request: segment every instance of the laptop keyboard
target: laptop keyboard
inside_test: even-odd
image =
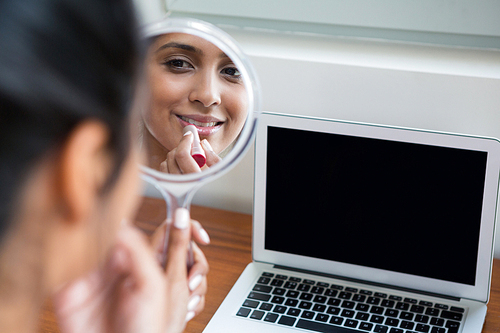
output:
[[[236,314],[238,316],[280,325],[295,327],[316,332],[337,333],[369,332],[384,333],[458,333],[465,310],[464,308],[367,290],[288,276],[264,272],[257,282]]]

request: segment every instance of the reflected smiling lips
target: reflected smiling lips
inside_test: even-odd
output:
[[[202,136],[207,137],[221,129],[225,121],[219,119],[215,117],[210,116],[198,115],[179,115],[175,114],[183,128],[189,125],[194,125],[197,130],[199,135]]]

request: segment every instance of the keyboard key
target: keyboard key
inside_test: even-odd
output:
[[[346,286],[345,291],[353,293],[357,293],[358,291],[358,289],[356,288],[347,287]]]
[[[271,295],[259,293],[257,292],[250,292],[250,295],[249,293],[248,298],[267,302],[271,297]]]
[[[400,302],[402,301],[402,297],[398,296],[391,295],[390,297],[389,295],[389,299],[395,301]]]
[[[361,311],[367,312],[369,309],[369,305],[360,303],[358,305],[357,303],[356,310]]]
[[[260,277],[258,281],[258,283],[263,284],[267,284],[272,280],[268,277]]]
[[[325,296],[334,297],[338,294],[338,291],[333,289],[327,289],[324,294]]]
[[[443,326],[444,324],[444,319],[432,317],[430,320],[430,324],[436,326]]]
[[[345,309],[341,312],[341,316],[344,317],[349,318],[353,318],[355,313],[355,311]]]
[[[296,307],[299,301],[295,299],[286,299],[285,303],[284,304],[284,305],[294,307]]]
[[[345,326],[353,328],[356,328],[358,324],[358,321],[356,320],[351,319],[347,319],[344,324]]]
[[[428,307],[432,307],[433,305],[433,303],[432,302],[424,301],[420,301],[419,304],[420,305]]]
[[[278,322],[278,324],[280,324],[288,326],[293,326],[296,320],[296,318],[283,315],[282,315]]]
[[[387,308],[393,308],[395,304],[395,301],[391,300],[382,300],[381,304],[380,305]]]
[[[253,319],[260,320],[264,316],[265,312],[257,310],[254,310],[251,315],[250,318]]]
[[[343,301],[341,306],[342,308],[353,309],[356,303],[351,301]]]
[[[373,295],[376,297],[383,298],[383,299],[387,298],[388,295],[384,293],[381,293],[377,292]]]
[[[409,304],[401,302],[398,302],[396,305],[396,309],[401,310],[408,310],[409,308]]]
[[[442,327],[432,327],[431,332],[432,333],[446,333],[446,329]]]
[[[449,319],[457,321],[461,321],[463,317],[464,316],[460,313],[453,312],[449,311],[442,311],[440,317],[445,319]]]
[[[405,298],[404,301],[406,303],[416,304],[419,302],[415,299],[411,298]]]
[[[290,276],[289,281],[294,282],[301,282],[301,279],[296,277],[291,277]]]
[[[314,305],[312,310],[318,312],[324,312],[326,310],[326,306],[324,305],[318,304],[316,304]]]
[[[316,321],[325,322],[327,322],[330,316],[325,314],[318,313],[315,318]]]
[[[280,288],[274,288],[273,292],[271,293],[275,295],[281,295],[279,296],[285,295],[286,291],[286,289]]]
[[[302,293],[299,298],[299,299],[309,301],[313,299],[313,294],[307,293]]]
[[[368,297],[367,302],[368,304],[377,305],[380,303],[380,298],[374,297]]]
[[[352,298],[352,301],[360,302],[364,302],[366,298],[366,296],[364,295],[359,294],[355,294]]]
[[[340,308],[330,306],[330,308],[329,306],[326,312],[333,315],[339,315],[340,313]]]
[[[393,318],[386,318],[385,323],[385,325],[396,327],[399,326],[399,322],[401,322],[397,319]]]
[[[370,322],[375,323],[383,323],[384,319],[384,317],[382,316],[376,315],[372,315],[370,319]]]
[[[272,287],[264,285],[258,284],[256,284],[253,289],[253,291],[261,292],[266,293],[270,293],[272,289]]]
[[[284,285],[283,287],[287,289],[295,289],[298,285],[298,283],[297,282],[293,282],[287,281]]]
[[[340,317],[334,316],[332,316],[329,322],[333,324],[341,325],[343,323],[344,319]]]
[[[267,311],[270,311],[272,309],[273,305],[274,304],[266,303],[262,303],[259,309]]]
[[[455,330],[459,330],[458,329],[460,325],[460,323],[458,322],[456,322],[448,320],[446,323],[445,327],[449,329],[449,331]]]
[[[284,280],[278,279],[274,279],[271,281],[271,285],[273,286],[280,287],[284,284]]]
[[[338,298],[342,299],[346,299],[347,300],[351,299],[352,295],[352,293],[346,292],[340,292]]]
[[[417,324],[415,330],[418,332],[422,332],[426,333],[430,331],[430,326],[428,325],[421,324]]]
[[[237,316],[246,317],[248,316],[251,311],[251,309],[247,308],[242,308],[244,307],[240,308],[238,312],[237,311]]]
[[[253,308],[257,308],[259,306],[259,302],[250,300],[245,300],[245,303],[244,301],[243,306]]]
[[[311,311],[303,311],[301,317],[304,318],[309,319],[313,319],[315,315],[315,313]]]
[[[360,322],[359,329],[369,331],[373,328],[373,324],[365,322],[362,322],[361,324]]]
[[[343,286],[337,285],[332,284],[331,286],[330,284],[330,288],[333,289],[339,290],[343,290]]]
[[[425,314],[433,316],[438,316],[440,311],[439,309],[433,308],[428,308],[425,312]]]
[[[460,313],[464,313],[465,311],[465,309],[463,308],[452,306],[451,305],[450,311],[458,312]]]
[[[420,323],[427,324],[429,321],[429,316],[421,315],[416,315],[415,320],[415,321]]]
[[[404,333],[404,330],[402,329],[396,328],[394,327],[390,329],[389,333]]]
[[[322,303],[320,304],[326,303],[327,299],[328,298],[324,296],[320,296],[318,295],[314,297],[313,301],[316,303]]]
[[[327,283],[322,282],[318,282],[317,285],[318,286],[325,288],[328,288],[329,286],[329,284]]]
[[[373,292],[372,291],[364,290],[360,290],[359,292],[360,294],[369,296],[373,295]]]
[[[292,298],[296,298],[298,297],[300,293],[296,291],[292,290],[289,290],[286,294],[287,297]]]
[[[287,313],[287,315],[294,316],[298,316],[300,314],[301,310],[294,308],[290,308]]]
[[[407,321],[402,321],[400,327],[401,328],[409,330],[412,330],[414,328],[415,324],[413,322]]]
[[[341,301],[339,300],[340,299],[330,298],[327,303],[329,305],[336,306],[340,306]]]
[[[397,310],[392,309],[388,309],[385,311],[385,315],[391,317],[395,317],[396,319],[399,315],[399,311]]]
[[[408,320],[410,321],[413,320],[414,316],[414,314],[407,312],[402,312],[400,316],[401,319]]]
[[[333,326],[326,323],[301,319],[297,323],[296,327],[317,332],[324,333],[333,333],[331,332],[346,333],[350,332],[352,331],[346,329]]]
[[[374,332],[377,333],[387,333],[389,328],[386,326],[380,325],[376,325],[374,329]]]
[[[274,313],[268,313],[264,319],[264,321],[268,322],[272,322],[272,323],[276,322],[276,321],[278,317],[278,315]]]
[[[299,305],[299,308],[308,310],[312,307],[312,303],[311,302],[301,301]]]
[[[308,292],[310,290],[311,286],[306,284],[300,284],[297,289],[297,290],[305,292]]]
[[[263,272],[262,275],[264,277],[273,277],[274,275],[273,273],[265,272]]]
[[[274,296],[271,301],[271,303],[278,304],[282,304],[285,300],[285,298],[280,296]]]
[[[323,294],[323,293],[325,289],[322,287],[315,286],[314,288],[313,286],[310,292],[316,294],[321,294],[319,295]]]
[[[306,279],[305,279],[302,281],[304,284],[315,285],[316,282],[312,280]]]
[[[284,275],[279,275],[279,274],[274,278],[279,279],[287,280],[288,278],[288,276]]]
[[[287,307],[279,305],[276,305],[273,310],[273,312],[277,313],[281,313],[282,314],[286,312],[287,311]]]
[[[374,306],[370,309],[370,313],[377,314],[383,314],[384,310],[384,308],[375,306]]]
[[[449,306],[448,308],[448,305],[440,304],[436,303],[434,307],[440,309],[444,310],[448,310]]]
[[[424,312],[425,308],[422,306],[416,305],[412,305],[410,309],[410,311],[415,313],[422,314]]]
[[[362,312],[358,312],[355,317],[356,319],[360,320],[364,320],[364,321],[368,320],[368,319],[370,315],[367,313]]]

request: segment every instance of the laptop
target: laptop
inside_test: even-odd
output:
[[[481,331],[486,314],[492,268],[500,166],[500,144],[496,139],[412,129],[279,114],[264,113],[259,121],[255,147],[255,176],[252,253],[254,261],[248,265],[205,329],[205,333],[327,332],[336,333],[374,332],[381,333],[476,333]]]

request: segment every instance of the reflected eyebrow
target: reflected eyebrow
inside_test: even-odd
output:
[[[156,53],[167,48],[176,48],[195,53],[202,54],[203,54],[202,50],[195,47],[191,45],[174,42],[170,42],[161,46],[155,51]]]
[[[220,59],[225,58],[229,58],[231,61],[231,59],[228,55],[223,52],[221,52],[221,55],[220,53],[219,58],[222,58]]]

